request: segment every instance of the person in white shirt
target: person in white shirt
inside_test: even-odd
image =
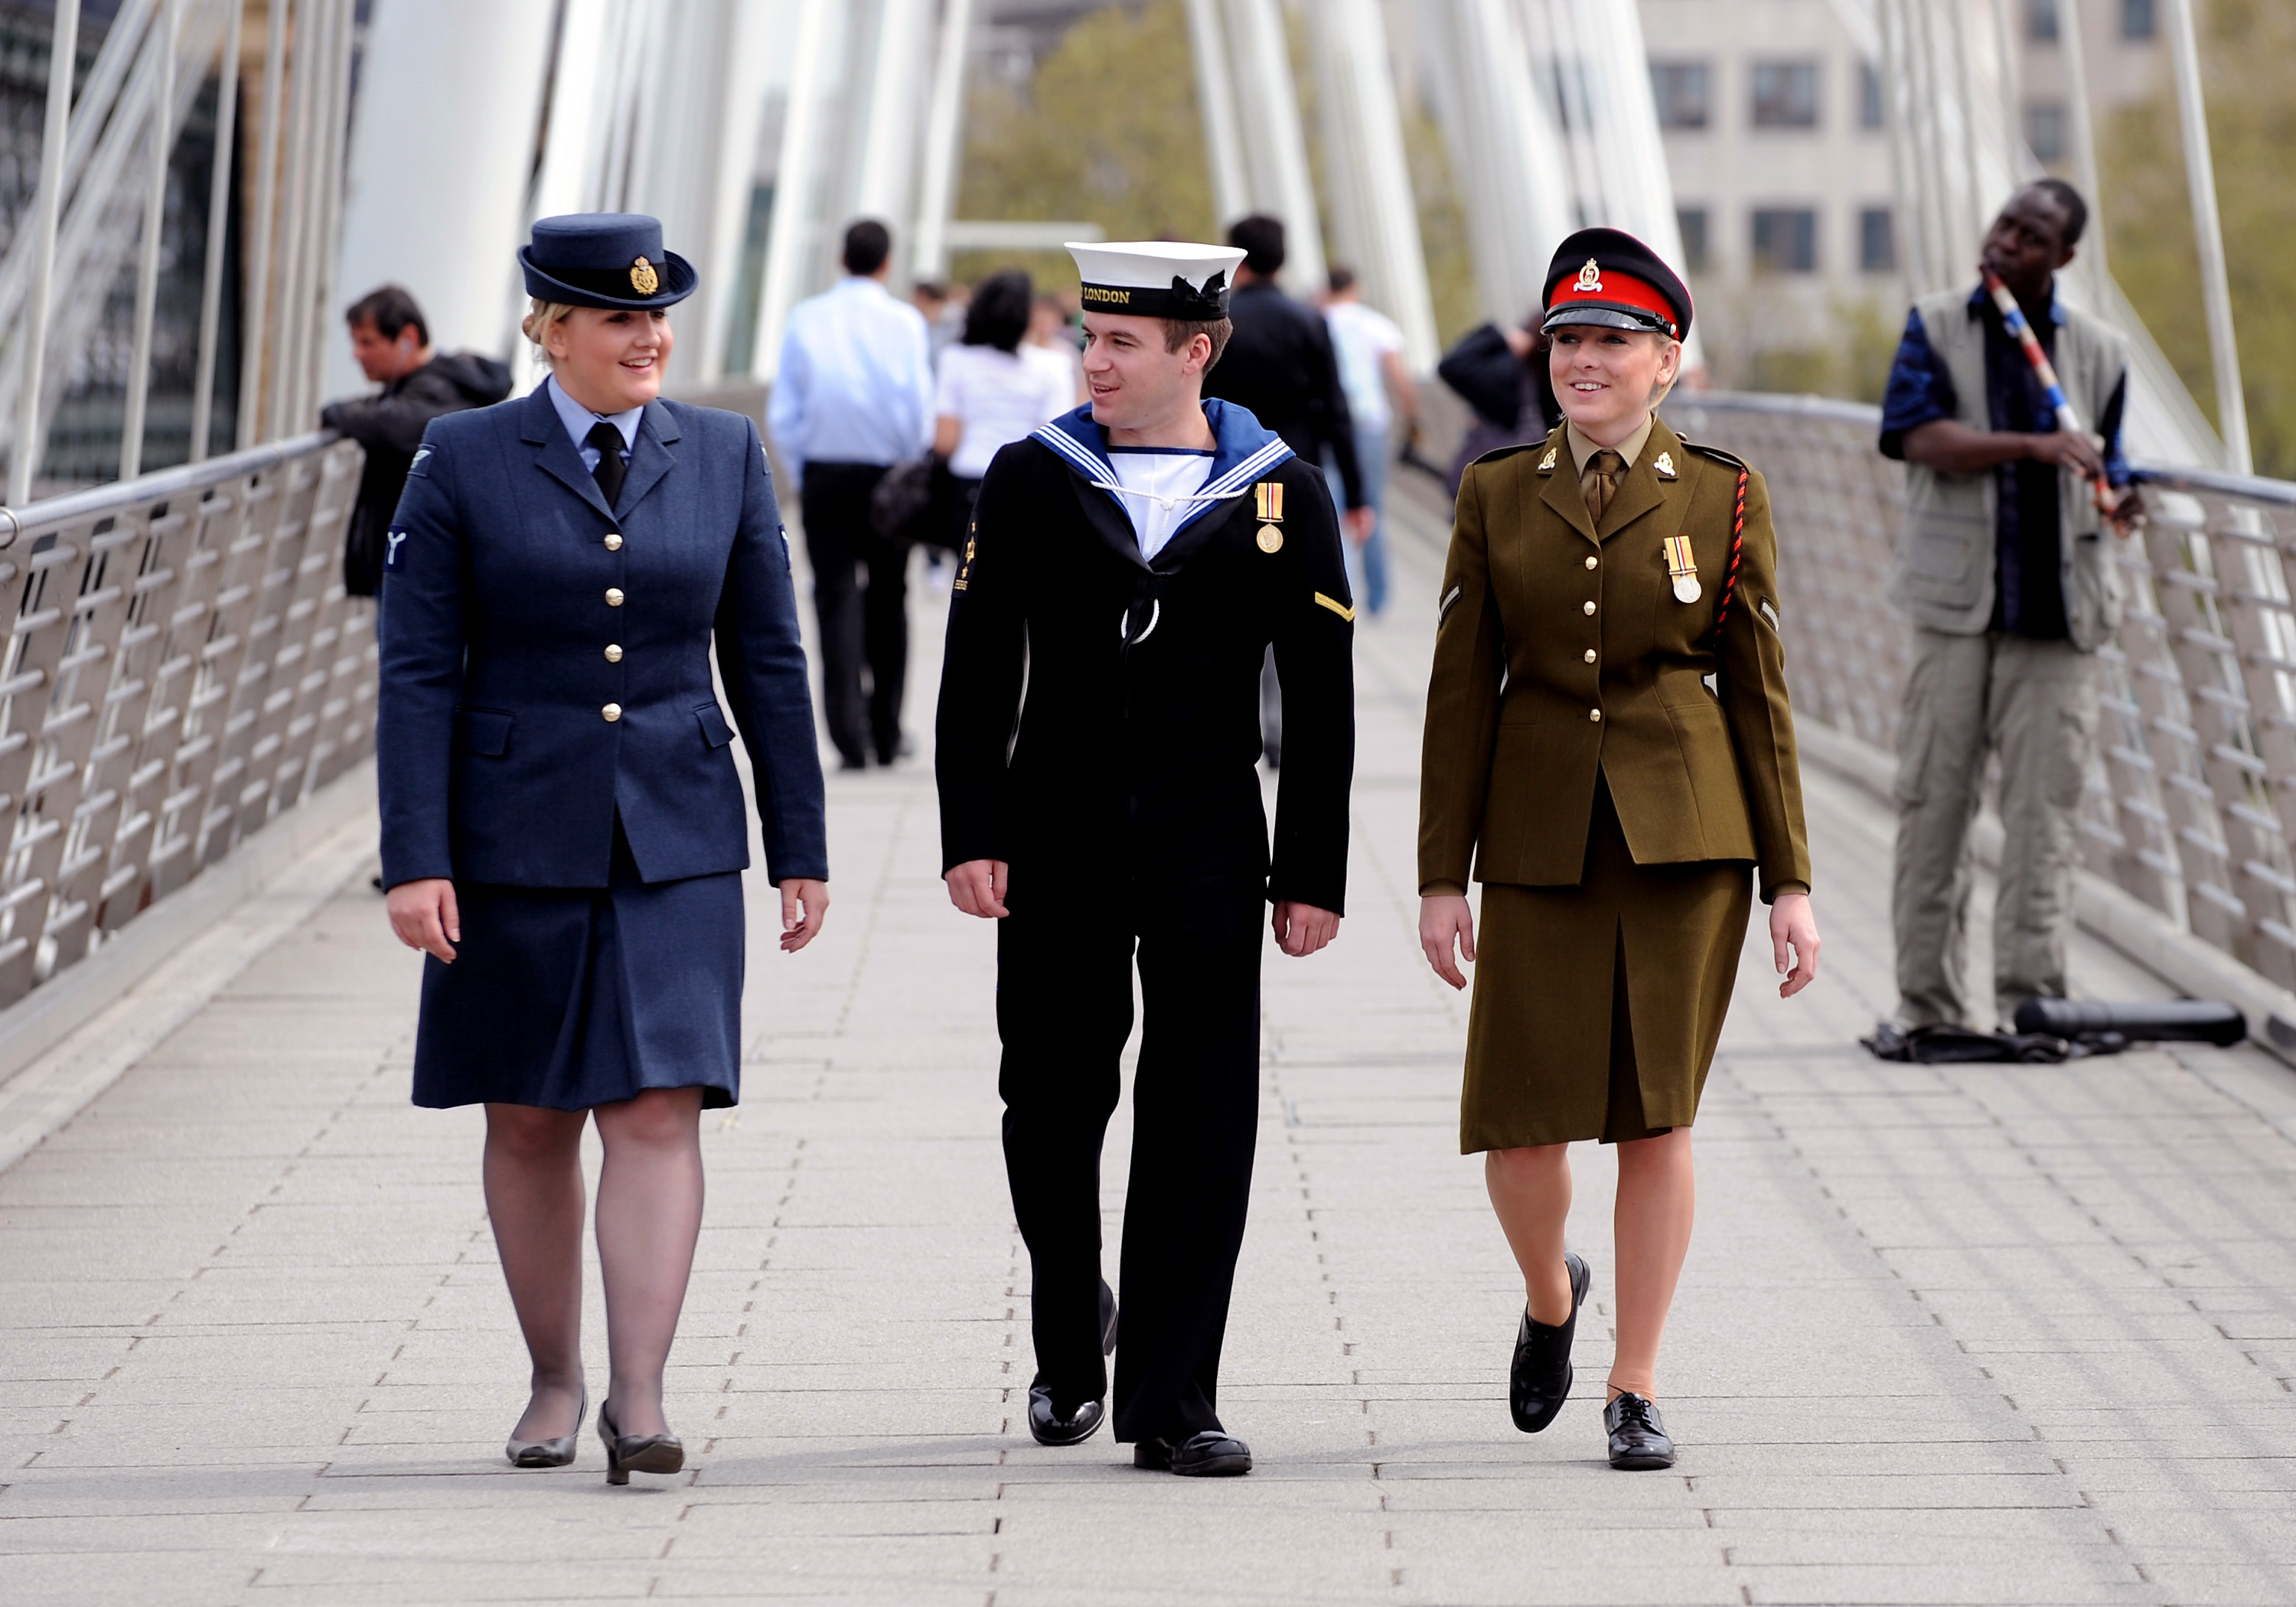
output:
[[[1404,357],[1405,340],[1398,327],[1385,316],[1363,303],[1353,270],[1334,265],[1330,273],[1328,296],[1324,309],[1353,423],[1365,498],[1374,513],[1369,534],[1349,549],[1350,579],[1371,615],[1382,611],[1388,588],[1385,545],[1381,514],[1392,439],[1407,436],[1415,419],[1416,391]],[[1326,465],[1335,499],[1341,496],[1336,471]]]
[[[893,297],[884,285],[890,264],[890,235],[883,224],[864,219],[847,229],[842,261],[849,276],[833,288],[797,306],[790,316],[768,411],[769,429],[789,473],[800,481],[801,512],[822,644],[825,723],[846,770],[863,768],[873,750],[879,763],[891,765],[906,747],[900,720],[907,652],[906,546],[878,538],[870,515],[871,496],[890,466],[924,453],[931,437],[933,383],[925,321],[915,307]]]
[[[951,547],[960,553],[982,479],[996,452],[1076,406],[1073,368],[1057,349],[1026,343],[1034,311],[1033,283],[1024,271],[1007,270],[991,275],[974,287],[960,341],[942,354],[937,385],[935,451],[946,458],[953,484]]]

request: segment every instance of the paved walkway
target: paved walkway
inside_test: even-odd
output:
[[[513,1473],[498,1448],[521,1405],[524,1369],[480,1203],[477,1117],[406,1105],[416,973],[358,876],[75,1119],[0,1177],[0,1598],[11,1603],[395,1603],[698,1596],[927,1603],[2296,1602],[2296,1076],[2252,1051],[2042,1067],[1880,1067],[1850,1045],[1888,1004],[1887,823],[1865,797],[1818,774],[1808,778],[1826,973],[1804,999],[1781,1004],[1754,947],[1698,1129],[1705,1206],[1661,1380],[1683,1462],[1672,1473],[1616,1475],[1603,1462],[1598,1406],[1608,1348],[1610,1157],[1586,1145],[1574,1238],[1594,1263],[1595,1314],[1579,1340],[1580,1398],[1538,1439],[1508,1426],[1502,1384],[1521,1292],[1455,1128],[1463,1004],[1427,974],[1413,939],[1416,736],[1435,587],[1432,548],[1404,540],[1397,605],[1359,635],[1362,743],[1351,911],[1336,947],[1308,963],[1268,955],[1265,1125],[1222,1406],[1260,1459],[1249,1480],[1200,1483],[1136,1472],[1108,1438],[1053,1453],[1025,1436],[1027,1273],[1004,1198],[996,1135],[990,933],[946,906],[927,766],[832,781],[836,906],[825,938],[796,960],[755,940],[743,1105],[709,1121],[711,1208],[671,1382],[670,1414],[695,1452],[687,1475],[609,1490],[594,1440],[566,1472]],[[2085,944],[2079,980],[2094,992],[2158,991],[2124,962]],[[938,611],[924,601],[913,721],[928,725]],[[1121,1200],[1126,1135],[1110,1146],[1111,1234]],[[594,1289],[593,1384],[604,1382]]]

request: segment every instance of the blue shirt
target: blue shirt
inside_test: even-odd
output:
[[[2034,639],[2062,639],[2069,634],[2062,590],[2058,470],[2046,463],[2021,460],[1997,466],[1996,588],[1992,628]],[[1883,403],[1879,449],[1888,457],[1903,460],[1905,436],[1924,423],[1949,419],[1976,425],[1963,415],[1950,373],[1931,345],[1917,309],[1910,316],[1891,370]],[[1985,324],[1986,429],[2044,434],[2059,427],[2030,365],[1981,283],[1968,299],[1968,314]],[[2103,438],[2108,479],[2115,486],[2126,486],[2131,478],[2120,439],[2127,382],[2124,374],[2095,426]],[[2065,320],[2052,291],[2045,316],[2033,322],[2044,350],[2053,356],[2055,331]]]
[[[926,323],[915,308],[893,298],[875,278],[854,275],[795,307],[790,316],[769,404],[769,431],[793,476],[809,461],[889,465],[920,456],[931,444],[934,388]]]
[[[586,437],[598,422],[613,423],[623,438],[622,459],[627,463],[644,413],[643,406],[612,414],[598,414],[566,395],[551,376],[545,379],[542,387],[575,445],[586,469],[594,474],[601,456],[598,447],[589,444]]]

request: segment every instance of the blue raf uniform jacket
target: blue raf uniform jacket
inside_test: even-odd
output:
[[[749,864],[742,792],[729,748],[734,734],[714,693],[709,654],[713,634],[728,701],[750,756],[771,878],[826,878],[823,783],[786,545],[760,437],[742,415],[660,400],[645,406],[617,508],[610,509],[545,390],[434,421],[426,431],[390,532],[381,610],[381,686],[377,731],[384,885],[437,876],[525,887],[602,888],[609,884],[618,812],[641,878],[650,882],[741,870]]]

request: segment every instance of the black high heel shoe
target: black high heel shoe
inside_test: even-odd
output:
[[[622,1436],[612,1422],[608,1406],[601,1405],[599,1435],[606,1449],[609,1464],[607,1481],[610,1485],[627,1485],[631,1472],[656,1474],[672,1474],[683,1470],[684,1455],[682,1441],[673,1433]]]
[[[551,1469],[569,1465],[575,1461],[578,1439],[586,1414],[586,1390],[585,1387],[580,1398],[576,1425],[567,1435],[550,1439],[528,1440],[513,1437],[506,1441],[505,1455],[512,1465],[521,1469]]]
[[[1509,1404],[1515,1426],[1525,1433],[1538,1433],[1554,1421],[1568,1397],[1575,1378],[1570,1358],[1577,1315],[1586,1298],[1591,1281],[1590,1270],[1576,1252],[1566,1252],[1565,1260],[1572,1297],[1571,1312],[1562,1325],[1549,1325],[1534,1321],[1525,1308],[1510,1370]]]

